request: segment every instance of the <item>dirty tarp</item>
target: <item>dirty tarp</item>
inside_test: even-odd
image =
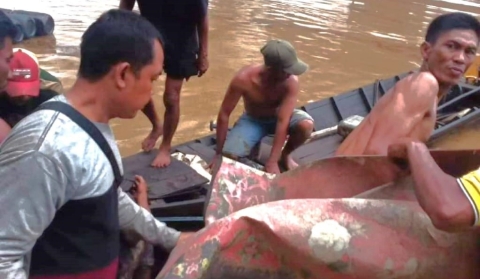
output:
[[[477,235],[473,232],[450,234],[436,230],[428,218],[414,201],[377,200],[373,199],[300,199],[271,202],[247,208],[215,221],[194,236],[175,248],[164,268],[157,278],[172,278],[207,279],[226,278],[232,279],[267,278],[285,279],[294,278],[345,279],[349,278],[370,279],[376,278],[473,279],[480,271],[478,263],[480,259]]]
[[[212,182],[205,213],[206,222],[209,224],[232,213],[248,207],[273,201],[291,199],[302,199],[343,198],[352,197],[356,195],[388,183],[406,175],[395,165],[384,157],[373,157],[368,160],[344,157],[336,157],[315,162],[311,164],[301,166],[291,171],[277,175],[266,173],[227,158],[223,158],[216,171]]]
[[[463,279],[475,278],[479,271],[480,249],[476,232],[450,234],[436,230],[416,202],[411,178],[392,168],[390,174],[384,175],[389,167],[383,166],[384,173],[375,167],[376,163],[360,172],[362,161],[334,161],[334,167],[317,163],[300,168],[295,172],[275,176],[258,171],[224,158],[213,179],[210,201],[207,208],[207,227],[185,242],[175,248],[158,278],[187,278],[191,279],[210,278],[315,278],[330,279],[357,278],[361,279],[382,278],[449,278]],[[337,199],[324,199],[325,194],[314,189],[314,185],[324,185],[329,195],[336,195]],[[339,165],[350,164],[350,174],[341,172]],[[318,177],[318,170],[328,170],[332,177]],[[366,175],[360,188],[353,178]],[[335,174],[343,187],[334,188]],[[317,199],[306,199],[306,194],[316,194]],[[381,184],[393,178],[399,178],[395,183]],[[340,197],[350,195],[356,198],[344,199]],[[287,185],[296,180],[295,188]]]

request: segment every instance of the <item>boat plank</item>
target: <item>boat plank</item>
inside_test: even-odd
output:
[[[123,159],[124,173],[125,180],[120,187],[125,191],[130,188],[134,179],[135,175],[142,175],[148,184],[149,190],[149,199],[158,199],[173,193],[190,188],[195,188],[208,183],[209,180],[199,174],[192,168],[186,164],[174,158],[172,158],[171,164],[165,168],[156,168],[150,167],[150,164],[158,152],[158,149],[149,153],[142,152],[125,158]]]

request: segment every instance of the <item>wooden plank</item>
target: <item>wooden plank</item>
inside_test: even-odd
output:
[[[125,180],[120,187],[125,191],[130,188],[135,175],[142,175],[148,184],[149,190],[149,199],[158,199],[162,197],[185,189],[197,187],[206,184],[209,180],[199,174],[192,168],[180,161],[173,158],[170,165],[166,168],[156,168],[150,167],[150,164],[158,152],[158,149],[149,153],[141,152],[123,159],[124,173]]]

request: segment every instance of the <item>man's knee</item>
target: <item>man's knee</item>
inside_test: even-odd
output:
[[[314,121],[311,119],[304,119],[299,121],[298,121],[293,128],[291,133],[295,134],[299,136],[301,135],[303,138],[308,139],[313,131],[314,127]]]
[[[227,136],[222,153],[231,158],[237,159],[240,158],[249,156],[251,152],[252,148],[252,147],[249,142],[249,141],[242,137],[237,135],[229,135],[231,136]]]
[[[180,97],[181,85],[182,85],[180,80],[180,84],[168,84],[166,85],[164,95],[164,102],[167,107],[175,107],[179,106]],[[177,83],[177,81],[172,82]]]

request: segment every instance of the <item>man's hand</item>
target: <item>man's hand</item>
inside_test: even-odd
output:
[[[267,162],[265,166],[265,171],[271,173],[276,174],[280,174],[280,170],[277,162]]]
[[[221,158],[222,156],[222,154],[218,154],[218,152],[213,158],[209,164],[208,167],[210,170],[216,165]]]
[[[132,187],[129,191],[135,199],[137,202],[144,199],[148,200],[148,187],[146,182],[142,176],[136,175],[135,177],[135,181]]]
[[[198,77],[200,77],[208,70],[209,64],[208,58],[207,55],[201,54],[200,54],[197,59],[197,65],[198,73]]]
[[[408,153],[414,143],[412,139],[408,138],[403,138],[398,140],[392,144],[388,147],[388,152],[387,156],[396,164],[402,169],[404,170],[408,169],[409,166]]]
[[[182,232],[180,235],[176,244],[177,246],[183,243],[195,234],[197,232]]]

